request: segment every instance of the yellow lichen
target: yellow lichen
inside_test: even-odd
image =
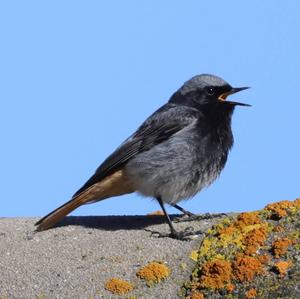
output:
[[[200,249],[199,254],[202,257],[206,257],[204,258],[210,259],[215,253],[215,251],[213,249],[216,242],[216,239],[214,238],[206,237],[202,243],[202,245]]]
[[[192,251],[191,251],[190,255],[190,259],[194,260],[192,261],[197,261],[198,257],[198,252],[194,250]]]
[[[112,278],[106,282],[105,285],[105,289],[109,291],[114,294],[121,294],[123,295],[128,293],[133,290],[133,285],[130,283],[126,281],[116,278]]]
[[[245,293],[246,298],[251,299],[257,297],[257,293],[256,289],[252,288],[247,291]]]
[[[142,279],[146,280],[146,282],[150,285],[157,283],[166,278],[170,275],[170,270],[167,266],[160,262],[152,262],[142,268],[137,272],[137,276]]]
[[[216,238],[207,237],[203,242],[198,253],[198,257],[204,258],[207,260],[220,259],[224,259],[224,256],[218,252],[218,248],[223,247],[227,247],[229,243],[229,241],[227,240],[223,240],[221,241]]]
[[[204,264],[201,270],[201,275],[199,279],[200,286],[203,288],[220,289],[225,287],[225,285],[231,282],[232,274],[231,262],[224,260],[213,260],[215,261],[210,261]]]

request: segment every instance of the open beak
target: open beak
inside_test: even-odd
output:
[[[226,99],[229,95],[239,92],[243,90],[245,90],[251,87],[240,87],[238,88],[232,88],[231,90],[220,95],[218,98],[219,101],[225,102],[229,104],[243,106],[251,106],[251,105],[243,103],[231,101],[226,101]]]

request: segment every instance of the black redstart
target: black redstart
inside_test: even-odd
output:
[[[99,166],[94,174],[74,195],[71,200],[53,211],[37,222],[37,230],[44,230],[53,226],[73,210],[84,204],[99,201],[111,197],[138,191],[142,195],[155,198],[162,208],[171,231],[170,237],[181,239],[185,237],[185,232],[177,232],[174,227],[163,205],[166,203],[184,212],[189,213],[176,204],[182,200],[191,198],[202,189],[212,183],[219,175],[225,165],[229,151],[233,144],[233,137],[231,127],[231,119],[235,106],[251,106],[246,104],[226,100],[227,96],[248,88],[249,87],[234,88],[217,76],[203,74],[196,76],[185,82],[183,86],[171,96],[169,101],[155,112]]]

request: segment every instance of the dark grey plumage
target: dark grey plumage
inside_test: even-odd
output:
[[[168,103],[163,106],[150,116],[138,129],[135,133],[121,144],[99,167],[94,174],[74,195],[72,200],[48,215],[38,222],[42,228],[47,219],[59,212],[61,217],[64,208],[80,198],[82,202],[78,205],[108,198],[95,187],[121,170],[123,178],[118,184],[126,179],[126,186],[119,194],[137,191],[143,195],[157,198],[164,211],[163,203],[167,203],[173,205],[184,199],[192,197],[203,188],[209,185],[218,177],[226,162],[229,151],[233,144],[233,137],[231,129],[231,117],[236,105],[247,106],[244,104],[235,102],[225,101],[226,97],[230,94],[246,88],[233,88],[221,78],[205,74],[194,77],[185,83],[178,91],[173,94]],[[173,237],[178,235],[166,213]],[[91,188],[95,189],[92,194],[81,199],[85,192],[90,192]]]
[[[217,177],[224,166],[226,161],[228,152],[233,143],[233,139],[230,128],[230,117],[224,117],[224,121],[222,125],[222,129],[229,128],[227,133],[220,135],[216,138],[218,127],[212,129],[210,124],[203,113],[195,108],[182,105],[177,105],[170,102],[147,120],[144,127],[149,129],[164,123],[172,124],[181,127],[166,140],[149,149],[138,154],[129,161],[124,168],[125,171],[134,183],[135,189],[143,195],[150,196],[155,198],[160,197],[164,203],[175,204],[182,200],[193,196],[204,187],[212,183]]]

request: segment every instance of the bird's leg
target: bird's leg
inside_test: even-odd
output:
[[[172,222],[168,214],[165,209],[163,202],[159,196],[157,199],[157,200],[161,207],[163,211],[166,218],[168,224],[170,228],[171,233],[170,234],[166,234],[158,232],[153,232],[151,233],[156,234],[160,237],[170,237],[176,239],[183,240],[187,237],[193,235],[194,235],[193,230],[192,228],[187,228],[185,231],[181,232],[177,232],[174,227]]]
[[[176,204],[171,204],[171,206],[177,209],[183,213],[185,215],[190,217],[191,216],[196,215],[188,211]]]
[[[177,233],[177,232],[174,227],[172,222],[168,214],[165,209],[164,205],[160,197],[158,198],[157,199],[157,200],[161,207],[166,218],[168,224],[170,228],[171,234],[172,236],[173,234],[176,235]]]

